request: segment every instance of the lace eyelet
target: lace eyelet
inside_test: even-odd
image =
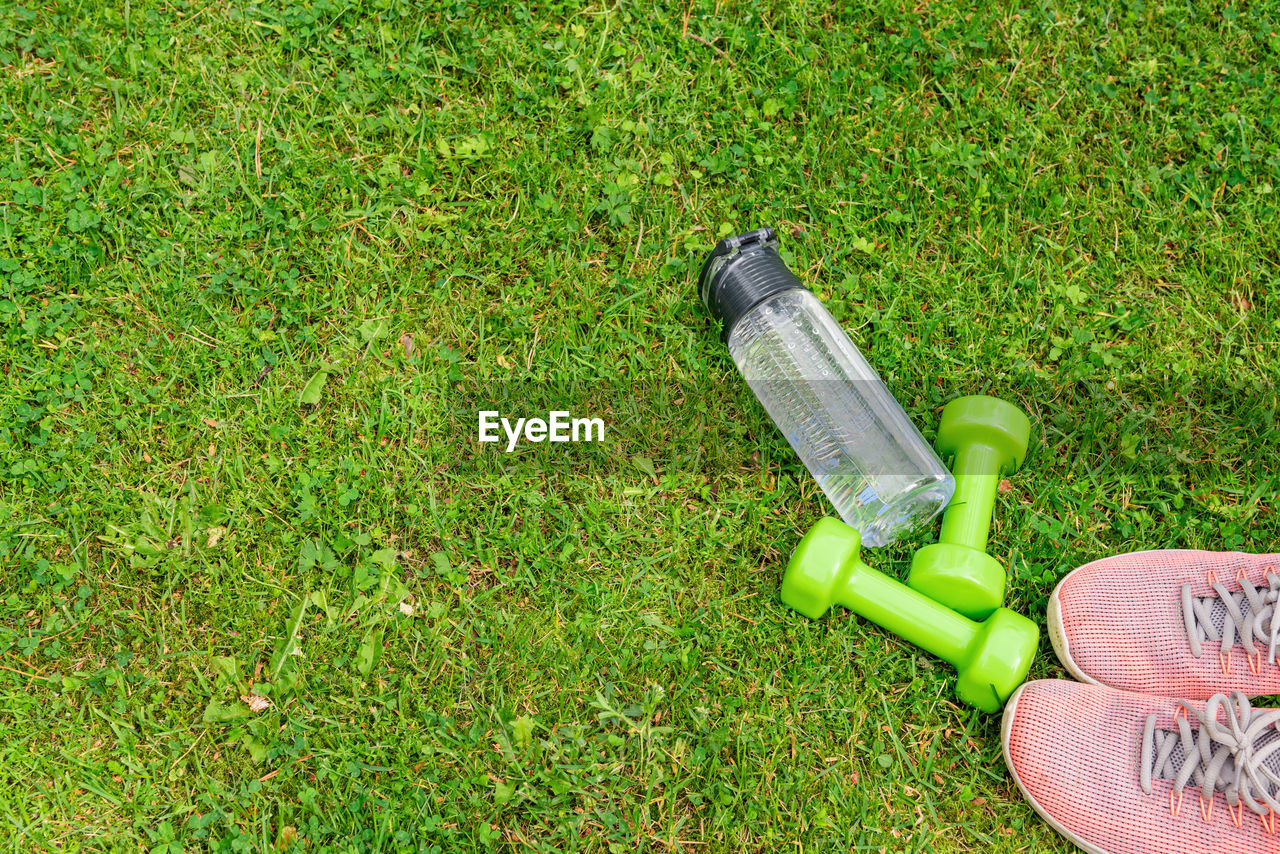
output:
[[[1212,817],[1214,801],[1211,799],[1207,801],[1202,798],[1200,800],[1200,811],[1202,819],[1205,823],[1209,823]]]
[[[1234,811],[1229,803],[1227,808],[1233,823],[1237,828],[1241,828],[1243,823],[1244,809],[1244,802],[1240,801],[1237,805],[1237,807]]]
[[[1175,792],[1171,789],[1170,794],[1170,813],[1173,818],[1178,818],[1183,802],[1183,792],[1177,792],[1177,797],[1176,806],[1174,799]]]

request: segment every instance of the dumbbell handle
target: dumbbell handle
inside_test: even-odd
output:
[[[968,658],[968,650],[978,631],[978,624],[901,583],[857,560],[850,569],[842,585],[834,591],[834,601],[930,653],[958,667]]]
[[[956,485],[954,494],[944,513],[939,542],[970,547],[978,551],[985,551],[1001,472],[1001,454],[987,445],[974,444],[966,446],[957,451],[953,465],[953,473]]]

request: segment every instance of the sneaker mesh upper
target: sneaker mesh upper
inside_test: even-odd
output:
[[[1163,550],[1120,555],[1093,562],[1070,573],[1058,586],[1056,624],[1049,628],[1056,650],[1069,670],[1092,680],[1121,689],[1164,696],[1204,699],[1215,693],[1239,690],[1250,696],[1280,693],[1280,665],[1264,662],[1258,674],[1252,672],[1245,648],[1236,641],[1223,672],[1218,640],[1204,641],[1199,659],[1192,654],[1182,613],[1181,590],[1188,583],[1194,597],[1218,597],[1209,580],[1214,577],[1233,592],[1242,589],[1236,576],[1243,571],[1254,585],[1264,586],[1267,571],[1280,572],[1280,554],[1260,555],[1184,550]],[[1225,608],[1215,607],[1212,622],[1220,634],[1225,623]]]
[[[1153,780],[1151,795],[1141,791],[1139,765],[1146,716],[1155,713],[1157,728],[1174,731],[1177,701],[1067,681],[1046,680],[1027,683],[1005,709],[1005,760],[1036,809],[1077,844],[1110,854],[1280,854],[1280,834],[1271,834],[1260,817],[1246,810],[1237,828],[1222,792],[1215,793],[1207,822],[1200,806],[1200,790],[1189,784],[1175,816],[1171,808],[1172,781]],[[1202,713],[1203,703],[1188,704]]]

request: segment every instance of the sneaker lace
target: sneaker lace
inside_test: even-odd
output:
[[[1140,785],[1145,794],[1151,794],[1153,779],[1173,780],[1173,795],[1181,802],[1183,790],[1190,782],[1200,788],[1202,814],[1208,820],[1215,791],[1222,790],[1234,818],[1241,804],[1263,817],[1280,810],[1280,710],[1252,709],[1246,696],[1240,692],[1216,694],[1207,701],[1202,714],[1182,702],[1179,709],[1187,715],[1175,714],[1176,732],[1155,728],[1156,714],[1149,715],[1145,721],[1140,762]],[[1193,731],[1190,718],[1198,719],[1199,727]],[[1219,711],[1224,712],[1224,721],[1219,720]]]
[[[1203,642],[1210,640],[1221,640],[1220,653],[1230,651],[1238,642],[1246,648],[1251,658],[1257,651],[1255,640],[1267,644],[1267,660],[1275,664],[1280,636],[1280,575],[1269,572],[1266,576],[1266,587],[1257,587],[1242,575],[1239,580],[1242,590],[1230,592],[1222,582],[1215,579],[1210,584],[1217,596],[1193,597],[1190,583],[1181,587],[1182,614],[1192,654],[1198,659],[1201,655]]]

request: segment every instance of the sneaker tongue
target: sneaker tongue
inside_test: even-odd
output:
[[[1214,595],[1206,597],[1197,597],[1201,603],[1210,606],[1210,624],[1214,632],[1214,637],[1221,638],[1225,628],[1230,618],[1227,606],[1220,596]],[[1241,591],[1231,593],[1232,600],[1246,619],[1251,615],[1252,605],[1248,597]]]
[[[1175,738],[1175,746],[1170,755],[1170,763],[1173,769],[1181,769],[1187,760],[1187,756],[1178,731],[1167,731],[1167,737]],[[1260,751],[1266,747],[1280,740],[1280,733],[1274,728],[1269,728],[1254,743],[1254,751]],[[1261,766],[1280,777],[1280,750],[1268,756],[1263,762]],[[1153,778],[1171,780],[1176,777],[1176,772],[1172,772],[1167,768]],[[1274,786],[1268,793],[1274,795],[1278,787]],[[1221,778],[1231,779],[1231,775],[1225,773]],[[1189,785],[1195,785],[1194,777]],[[1200,760],[1197,754],[1196,761]]]
[[[1200,600],[1208,603],[1211,609],[1211,617],[1210,622],[1217,638],[1221,638],[1229,617],[1227,607],[1220,597],[1215,596]],[[1246,616],[1251,610],[1251,602],[1242,594],[1233,594],[1232,598],[1237,600],[1237,604]]]
[[[1240,645],[1242,640],[1251,639],[1256,642],[1264,642],[1254,634],[1259,627],[1253,625],[1256,615],[1254,603],[1244,589],[1227,592],[1231,602],[1241,615],[1241,619],[1237,621],[1228,610],[1228,603],[1217,592],[1201,597],[1194,597],[1195,605],[1192,619],[1211,640],[1221,640],[1230,625],[1234,645]],[[1255,589],[1255,595],[1258,600],[1257,607],[1263,609],[1262,629],[1269,632],[1277,619],[1276,615],[1266,613],[1280,597],[1280,575],[1269,572],[1266,585]]]

